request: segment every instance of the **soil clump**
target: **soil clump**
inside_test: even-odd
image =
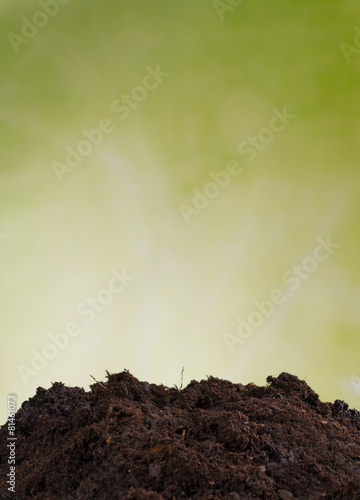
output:
[[[360,413],[338,399],[333,403],[321,402],[317,394],[303,381],[288,373],[267,377],[267,386],[245,385],[209,376],[205,381],[192,381],[184,389],[172,388],[140,381],[127,371],[107,375],[107,381],[92,384],[90,391],[56,382],[50,389],[38,388],[35,396],[24,402],[16,415],[16,494],[8,491],[9,456],[7,423],[0,430],[0,499],[74,500],[174,500],[190,498],[206,500],[269,499],[291,500],[295,499],[318,500],[327,499],[360,500]]]

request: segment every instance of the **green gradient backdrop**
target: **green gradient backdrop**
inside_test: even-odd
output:
[[[353,381],[360,377],[359,350],[360,346],[359,195],[358,147],[360,54],[355,51],[347,62],[339,44],[353,44],[354,28],[360,21],[359,1],[311,0],[247,0],[219,17],[211,0],[123,1],[72,0],[59,7],[59,12],[15,53],[7,36],[10,31],[20,36],[24,17],[31,19],[41,9],[37,1],[1,1],[1,70],[0,233],[9,235],[0,242],[1,280],[1,418],[6,419],[6,393],[17,392],[20,403],[34,394],[37,386],[49,387],[52,381],[88,387],[91,375],[103,380],[105,369],[115,372],[128,368],[137,378],[167,385],[179,384],[181,367],[185,366],[184,383],[210,375],[237,381],[263,384],[267,375],[288,371],[306,379],[324,400],[344,399],[359,409],[360,392]],[[284,289],[282,273],[313,253],[317,238],[329,235],[341,246],[242,344],[229,351],[221,334],[236,331],[239,316],[246,318],[254,309],[254,302],[269,298],[273,288]],[[51,332],[60,332],[69,321],[81,322],[75,308],[89,296],[93,296],[109,282],[112,270],[124,268],[136,278],[91,323],[85,327],[44,369],[24,383],[17,366],[31,366],[32,348],[41,351]],[[65,161],[65,146],[75,147],[82,138],[82,130],[96,128],[102,118],[111,118],[116,129],[60,183],[51,164]],[[229,160],[238,160],[244,170],[186,225],[178,205],[192,203],[194,189],[202,189],[211,179],[208,173],[224,169]],[[113,101],[142,82],[147,66],[158,66],[170,75],[123,121],[109,109]],[[284,109],[297,117],[249,162],[238,151],[238,144],[270,124],[273,108]]]

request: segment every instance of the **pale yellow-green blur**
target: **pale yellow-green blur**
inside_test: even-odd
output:
[[[88,388],[92,376],[103,381],[106,369],[116,373],[126,368],[141,380],[178,386],[184,365],[184,384],[212,375],[238,382],[264,384],[266,376],[288,371],[307,381],[323,400],[345,399],[352,407],[360,408],[360,367],[359,174],[358,168],[360,35],[355,29],[360,17],[358,1],[245,0],[234,8],[234,2],[203,0],[104,1],[86,0],[2,2],[0,9],[1,41],[0,171],[1,353],[0,416],[5,422],[7,393],[17,393],[19,404],[35,394],[37,386],[49,387],[54,380]],[[262,318],[256,303],[268,302],[277,288],[285,299]],[[250,316],[259,322],[242,342],[235,343],[240,322]],[[314,269],[299,280],[295,291],[289,290],[293,267],[305,263]],[[331,239],[335,248],[320,261],[310,260],[320,240]],[[122,291],[112,292],[115,272],[130,275]],[[63,331],[76,323],[78,335],[70,337]],[[85,305],[90,296],[97,299],[97,306]]]

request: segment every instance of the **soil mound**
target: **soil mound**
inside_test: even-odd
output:
[[[266,387],[237,384],[210,376],[201,382],[193,381],[182,390],[139,381],[126,370],[117,374],[108,374],[107,381],[93,384],[90,391],[57,383],[47,390],[39,387],[35,396],[23,404],[16,414],[16,494],[8,492],[8,471],[7,424],[0,429],[0,490],[2,499],[70,500],[74,499],[125,500],[173,500],[190,498],[208,500],[265,499],[360,500],[360,412],[349,409],[347,404],[339,400],[325,404],[307,384],[291,374],[283,373],[277,377],[268,376]]]

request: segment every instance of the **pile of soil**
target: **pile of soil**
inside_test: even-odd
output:
[[[276,378],[269,376],[265,387],[238,384],[212,377],[200,382],[193,381],[183,390],[139,381],[126,370],[118,374],[109,374],[106,382],[92,384],[90,392],[56,383],[48,390],[38,388],[35,396],[23,404],[16,414],[16,494],[7,493],[8,453],[6,449],[7,425],[0,429],[1,454],[0,473],[1,498],[64,500],[76,499],[123,500],[232,499],[302,499],[311,500],[330,499],[347,500],[360,500],[360,412],[348,409],[348,405],[338,399],[334,404],[321,402],[318,396],[305,382],[285,372]]]

